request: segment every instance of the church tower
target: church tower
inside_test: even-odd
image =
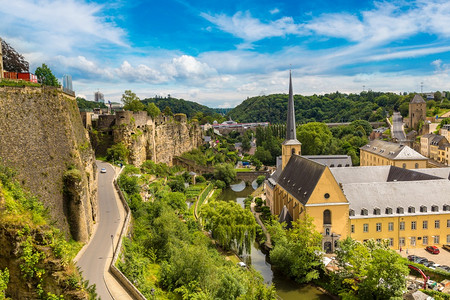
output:
[[[292,85],[292,77],[290,72],[289,92],[288,109],[286,129],[286,138],[282,145],[282,170],[284,168],[293,154],[301,155],[301,144],[296,138],[296,129],[295,116],[294,101]]]

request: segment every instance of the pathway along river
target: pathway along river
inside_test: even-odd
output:
[[[288,278],[275,269],[273,269],[268,260],[268,253],[264,253],[259,247],[258,243],[256,241],[252,246],[251,254],[244,255],[243,258],[244,262],[252,266],[261,273],[266,283],[273,283],[275,286],[279,297],[284,300],[294,300],[305,299],[312,300],[316,299],[325,300],[333,299],[316,288],[310,285],[300,285],[294,281]],[[220,200],[235,201],[244,207],[244,199],[253,192],[256,187],[255,181],[251,186],[246,186],[244,182],[232,185],[230,188],[225,189],[219,197]]]

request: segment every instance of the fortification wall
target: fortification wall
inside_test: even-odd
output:
[[[17,178],[25,189],[37,196],[49,209],[52,218],[58,227],[66,233],[71,233],[74,239],[82,241],[87,241],[93,229],[93,224],[96,219],[97,207],[97,173],[94,155],[87,132],[84,128],[80,114],[75,99],[55,89],[3,87],[0,91],[0,156],[2,164],[11,167],[17,171]],[[75,179],[72,183],[66,173],[69,169],[73,169],[72,174]]]

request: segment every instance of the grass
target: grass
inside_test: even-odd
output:
[[[27,86],[36,87],[40,87],[41,85],[37,83],[34,83],[22,80],[16,80],[2,79],[0,82],[0,86],[4,86],[21,87]]]
[[[239,169],[234,169],[238,172],[253,172],[256,170],[244,168],[237,168]]]

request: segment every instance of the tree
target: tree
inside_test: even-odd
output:
[[[186,200],[186,196],[183,193],[179,192],[174,192],[167,194],[167,195],[163,200],[167,202],[174,210],[178,210],[180,212],[184,212],[187,208]]]
[[[390,248],[386,240],[380,243],[370,240],[363,243],[347,238],[339,243],[339,247],[336,251],[337,260],[340,267],[338,274],[341,281],[348,286],[348,291],[344,294],[347,296],[356,296],[360,299],[393,299],[390,297],[400,297],[405,289],[406,285],[406,277],[409,272],[407,267],[404,263],[403,258]]]
[[[130,90],[125,90],[124,94],[122,94],[122,96],[121,100],[124,104],[124,105],[123,109],[132,111],[136,112],[137,111],[141,111],[145,109],[145,105],[141,102],[137,95]]]
[[[29,63],[25,60],[23,56],[16,51],[16,50],[3,40],[1,40],[2,49],[3,57],[2,56],[3,62],[3,66],[5,71],[22,73],[20,72],[28,73],[29,71]]]
[[[315,230],[312,217],[306,215],[301,217],[295,222],[292,223],[292,229],[284,230],[282,225],[277,222],[270,226],[269,230],[275,245],[273,249],[270,253],[270,259],[272,263],[289,276],[293,278],[300,283],[306,283],[318,278],[322,263],[320,254],[322,237],[320,233]]]
[[[221,180],[225,182],[227,186],[231,184],[236,178],[236,171],[233,166],[233,165],[225,163],[223,163],[216,166],[215,165],[214,174],[214,178],[218,180]]]
[[[266,150],[263,146],[259,146],[256,150],[254,156],[254,158],[266,165],[270,164],[272,160],[272,156],[269,150]]]
[[[244,252],[250,253],[251,249],[251,245],[255,240],[257,224],[253,215],[250,210],[243,209],[240,205],[235,202],[229,201],[213,201],[201,207],[201,218],[204,220],[205,230],[211,230],[213,238],[217,240],[220,245],[226,249],[235,249],[240,254]]]
[[[35,71],[35,75],[37,76],[39,82],[44,85],[51,86],[59,87],[60,85],[59,81],[57,79],[53,74],[51,70],[46,64],[42,64],[42,66],[41,67],[37,67]]]
[[[129,154],[129,151],[127,147],[123,143],[119,143],[114,145],[107,149],[107,160],[110,161],[122,161],[127,162]]]
[[[402,117],[407,117],[409,112],[409,103],[407,102],[402,103],[399,107],[399,112],[401,113]]]
[[[326,153],[330,143],[332,135],[330,130],[325,123],[313,122],[299,126],[297,130],[297,135],[298,139],[302,144],[302,154],[309,155],[317,155]]]
[[[266,177],[263,175],[261,175],[257,177],[256,181],[258,185],[260,185],[265,181]]]
[[[161,112],[159,108],[153,103],[148,103],[147,107],[146,111],[147,110],[148,115],[152,117],[153,119],[157,117]]]
[[[168,106],[166,106],[163,112],[164,115],[169,116],[173,116],[173,113],[170,107]]]
[[[251,148],[251,143],[249,138],[247,134],[243,134],[245,135],[242,138],[242,149],[244,152],[248,152]]]

